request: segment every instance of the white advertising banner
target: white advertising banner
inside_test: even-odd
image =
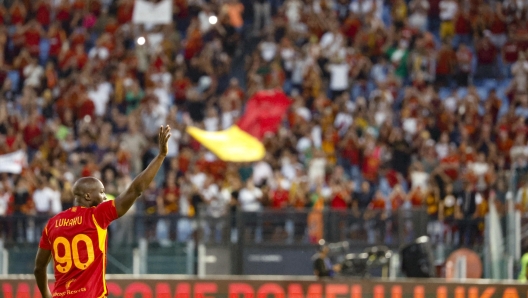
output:
[[[23,167],[27,164],[27,160],[25,152],[21,150],[8,154],[0,155],[0,173],[6,173],[21,174]]]
[[[163,24],[170,24],[172,21],[172,0],[164,0],[158,3],[153,3],[148,1],[142,0],[136,0],[134,8],[132,21],[136,24],[148,24],[152,25]]]

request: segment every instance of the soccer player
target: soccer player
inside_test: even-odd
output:
[[[107,239],[107,228],[112,221],[124,215],[144,190],[148,188],[162,164],[168,152],[168,140],[170,136],[170,126],[160,127],[159,134],[159,153],[143,172],[139,174],[125,191],[113,200],[106,200],[104,185],[98,179],[91,177],[81,178],[73,185],[73,190],[76,206],[62,212],[50,219],[43,232],[36,257],[34,273],[36,281],[43,298],[62,297],[70,298],[85,297],[93,298],[107,296],[107,291],[105,279]],[[46,269],[52,257],[54,261],[55,285],[53,293],[49,290]]]

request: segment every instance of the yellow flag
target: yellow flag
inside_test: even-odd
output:
[[[265,155],[265,149],[262,143],[256,138],[252,136],[235,125],[225,130],[213,132],[205,131],[189,125],[186,130],[189,134],[223,161],[238,162],[251,162],[261,160]]]

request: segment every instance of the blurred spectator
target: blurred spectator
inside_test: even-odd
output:
[[[0,184],[0,232],[3,238],[5,239],[10,237],[12,235],[10,235],[12,227],[11,223],[8,221],[7,216],[10,215],[9,212],[9,207],[10,201],[11,203],[13,199],[10,194],[5,188],[3,184]]]
[[[24,177],[19,177],[14,185],[14,205],[13,207],[14,211],[13,238],[17,241],[24,241],[27,239],[26,236],[28,220],[26,216],[35,214],[34,207],[27,181]]]

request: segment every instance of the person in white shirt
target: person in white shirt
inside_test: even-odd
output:
[[[209,5],[205,4],[204,4],[201,11],[198,15],[199,25],[200,30],[203,35],[207,34],[213,27],[209,19],[212,16],[214,16],[214,12],[211,9]]]
[[[203,188],[206,181],[207,177],[204,173],[199,171],[198,167],[196,165],[192,165],[190,170],[189,173],[189,179],[193,186],[194,185],[197,189],[201,189]]]
[[[140,130],[138,123],[131,118],[128,123],[128,132],[121,136],[121,143],[127,150],[131,155],[131,174],[137,174],[141,172],[142,168],[142,164],[141,157],[143,153],[148,147],[149,144],[148,141],[144,135]],[[172,138],[176,133],[172,132]],[[171,148],[169,146],[169,151]]]
[[[447,133],[443,133],[440,138],[439,142],[435,145],[435,150],[437,154],[438,159],[440,160],[444,158],[448,155],[449,151],[449,137]]]
[[[221,193],[220,189],[212,176],[208,176],[202,191],[202,196],[206,205],[206,214],[207,216],[202,224],[204,231],[204,236],[205,242],[209,242],[213,230],[214,232],[214,241],[219,244],[222,240],[222,233],[224,229],[226,220],[226,216],[230,199]]]
[[[253,177],[252,177],[254,185],[259,185],[259,186],[266,182],[270,183],[273,179],[273,171],[271,165],[265,160],[269,160],[269,158],[265,158],[264,160],[258,162],[253,165]]]
[[[240,190],[238,197],[238,201],[240,205],[240,209],[243,213],[243,223],[246,228],[246,234],[250,234],[252,229],[255,229],[254,236],[257,243],[262,241],[262,228],[260,212],[262,209],[261,199],[263,198],[263,192],[258,188],[253,183],[252,179],[248,179],[246,183],[246,187]]]
[[[264,30],[271,25],[272,21],[271,14],[271,3],[267,0],[255,0],[251,2],[253,2],[254,19],[254,26],[253,31],[254,35],[257,35],[262,26]]]
[[[319,44],[322,50],[322,54],[325,58],[330,59],[344,53],[342,53],[345,44],[345,40],[338,24],[334,24],[331,31],[326,32],[321,38]]]
[[[38,236],[42,231],[50,216],[54,215],[63,210],[57,206],[61,206],[60,195],[60,192],[55,191],[49,187],[48,182],[44,178],[40,178],[37,185],[37,189],[33,193],[33,201],[35,205],[35,208],[37,215],[35,222],[36,232]]]
[[[29,64],[23,68],[23,74],[25,78],[24,83],[25,86],[28,86],[34,88],[39,88],[41,85],[42,78],[44,74],[44,69],[38,64],[36,59],[31,59]]]
[[[11,195],[9,192],[5,191],[3,184],[0,183],[0,236],[5,239],[7,236],[9,232],[10,226],[9,220],[4,217],[8,214],[7,213],[10,199],[11,199]]]
[[[57,196],[55,192],[49,187],[45,181],[40,181],[37,188],[33,194],[33,200],[35,205],[35,209],[38,215],[46,216],[53,215],[53,207],[56,203],[53,201],[57,200]],[[58,199],[60,205],[60,193]]]
[[[0,184],[0,217],[6,216],[7,214],[8,207],[10,198],[10,193],[4,190],[3,184]]]
[[[290,151],[286,150],[285,149],[282,156],[280,161],[281,167],[281,172],[284,177],[289,181],[295,180],[296,176],[296,171],[295,167],[296,161],[295,157]]]
[[[260,200],[262,199],[263,195],[262,191],[256,187],[251,179],[248,179],[246,183],[246,187],[240,190],[238,198],[241,210],[244,212],[254,212],[261,211],[262,207]]]
[[[205,130],[208,131],[217,131],[219,130],[220,120],[218,116],[218,113],[215,107],[209,107],[206,112],[206,116],[204,119]]]
[[[349,129],[349,128],[353,123],[353,114],[356,109],[356,104],[347,98],[341,98],[338,104],[339,110],[335,118],[334,123],[334,127],[337,129],[340,136],[344,136]]]
[[[161,127],[166,119],[167,111],[164,107],[154,100],[151,100],[146,103],[144,108],[141,113],[141,118],[143,125],[144,131],[143,129],[144,134],[148,137],[154,137],[158,133],[160,125]]]
[[[517,92],[524,92],[528,91],[528,62],[525,53],[520,52],[517,60],[512,66],[511,71],[514,77],[513,83]]]
[[[107,109],[108,104],[111,95],[113,91],[112,85],[110,83],[103,80],[99,76],[94,82],[88,92],[88,97],[94,103],[95,109],[95,114],[100,117],[105,116]]]
[[[365,17],[373,12],[373,16],[378,19],[382,19],[383,13],[383,9],[384,5],[382,0],[353,0],[350,4],[349,9],[362,17]]]
[[[316,185],[316,183],[319,179],[323,179],[325,175],[326,163],[327,161],[324,154],[321,150],[317,150],[314,155],[314,157],[310,162],[308,169],[308,175],[310,183],[310,185]]]
[[[277,45],[274,41],[272,35],[269,35],[267,39],[260,44],[259,47],[262,59],[267,62],[271,62],[276,56],[278,51],[279,50]]]
[[[430,3],[426,0],[414,0],[409,3],[409,6],[411,13],[409,17],[409,24],[410,26],[423,32],[427,31],[428,21],[428,14],[430,7]]]
[[[104,46],[104,43],[108,40],[106,39],[111,39],[110,35],[108,33],[104,33],[96,42],[96,46],[91,49],[88,53],[88,57],[92,60],[97,59],[104,61],[105,61],[110,57],[110,53],[107,47]]]
[[[301,10],[303,6],[303,2],[299,0],[289,0],[285,1],[284,6],[286,9],[285,13],[288,19],[288,22],[293,26],[300,22],[301,18]]]
[[[458,10],[458,3],[454,0],[442,0],[439,5],[440,9],[440,18],[441,22],[440,29],[440,36],[442,40],[446,38],[453,37],[455,33],[454,20]]]
[[[327,65],[327,71],[329,72],[330,78],[329,88],[331,92],[331,99],[334,100],[339,96],[345,92],[346,92],[349,87],[349,83],[350,65],[341,58],[337,58]]]
[[[302,86],[304,81],[304,77],[307,69],[309,69],[310,64],[310,60],[301,53],[297,53],[294,57],[292,61],[292,70],[291,77],[292,89],[298,92],[302,91]]]

